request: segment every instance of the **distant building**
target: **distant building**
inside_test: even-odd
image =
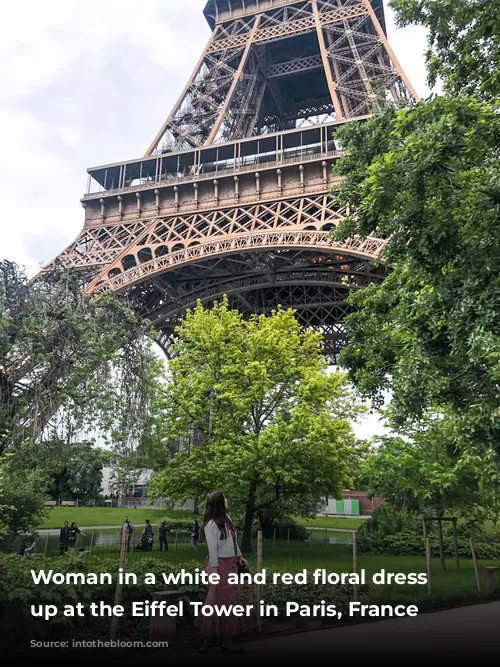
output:
[[[329,516],[370,516],[373,512],[375,508],[384,504],[384,500],[377,498],[370,498],[368,492],[364,491],[347,491],[342,494],[342,499],[335,499],[329,496],[327,505],[323,513]]]
[[[152,471],[142,471],[136,475],[132,475],[121,491],[114,486],[113,473],[115,469],[111,466],[103,467],[102,474],[102,494],[105,496],[109,496],[118,494],[129,498],[144,498],[146,485],[150,480],[152,475]]]
[[[113,477],[114,468],[111,466],[103,468],[102,475],[102,496],[109,498],[113,498],[112,503],[124,508],[149,509],[165,509],[171,506],[167,499],[158,499],[153,501],[147,497],[147,486],[152,476],[152,471],[140,471],[135,475],[131,475],[130,479],[125,483],[121,490],[116,488]],[[189,500],[184,503],[179,503],[174,505],[174,509],[190,511],[194,511],[195,507],[194,500]]]

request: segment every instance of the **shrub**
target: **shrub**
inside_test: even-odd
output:
[[[276,539],[286,539],[295,540],[305,541],[308,538],[309,534],[306,528],[297,524],[294,522],[287,522],[283,523],[274,523],[264,526],[263,531],[263,537],[266,539],[272,539],[276,533]]]
[[[118,566],[118,561],[114,559],[91,561],[87,566],[82,555],[54,559],[39,555],[24,559],[15,555],[0,554],[0,619],[2,635],[20,638],[27,636],[44,636],[49,628],[46,622],[31,617],[30,605],[56,605],[61,611],[64,604],[75,604],[80,601],[87,605],[93,602],[102,601],[107,604],[113,604]],[[128,611],[132,602],[151,599],[153,592],[168,590],[161,576],[161,572],[179,572],[182,568],[191,571],[200,564],[187,562],[173,565],[151,558],[146,558],[130,563],[126,571],[138,574],[138,585],[123,587],[123,604]],[[79,585],[34,584],[30,571],[51,570],[55,572],[66,573],[109,573],[113,575],[111,584]],[[89,617],[83,619],[64,617],[61,613],[49,623],[55,629],[64,627],[68,628],[80,621],[102,628],[104,619]],[[205,593],[204,586],[176,586],[175,589],[191,599],[202,599]],[[144,576],[147,572],[156,575],[156,585],[144,585]]]
[[[407,555],[425,556],[425,547],[423,535],[422,518],[418,513],[405,510],[400,510],[386,505],[376,509],[370,521],[366,522],[360,529],[358,533],[358,543],[360,551],[367,553],[398,556]],[[479,558],[486,560],[500,558],[500,541],[489,539],[485,535],[475,540],[476,551]],[[443,543],[445,556],[453,557],[455,553],[451,525],[443,525]],[[459,556],[465,558],[472,558],[468,535],[460,534],[459,530],[458,545]],[[431,537],[431,552],[433,556],[439,556],[439,543],[436,531]]]
[[[172,532],[177,530],[182,531],[191,531],[194,523],[194,518],[185,517],[175,518],[167,518],[166,516],[165,520],[167,524],[167,528]],[[201,521],[202,520],[198,519],[201,528]]]

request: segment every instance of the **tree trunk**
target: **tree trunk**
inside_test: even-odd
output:
[[[256,485],[253,483],[250,488],[248,499],[246,505],[242,544],[242,551],[245,553],[251,553],[252,551],[251,537],[252,533],[253,520],[255,512],[256,500],[255,495],[256,489]]]
[[[261,530],[263,533],[264,537],[268,537],[271,533],[271,529],[274,522],[274,518],[270,518],[265,516],[264,512],[260,511],[257,514],[260,525]]]

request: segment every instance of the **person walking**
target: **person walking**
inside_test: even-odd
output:
[[[197,543],[199,540],[199,524],[197,520],[195,520],[191,533],[191,545],[194,550],[197,550]]]
[[[240,588],[238,584],[228,583],[229,574],[238,574],[237,559],[243,568],[247,568],[248,564],[242,555],[237,542],[237,535],[235,527],[226,511],[229,502],[221,491],[216,491],[208,497],[204,519],[203,534],[208,547],[208,555],[205,561],[205,567],[208,574],[218,573],[220,584],[209,586],[208,594],[205,601],[205,605],[236,605],[240,603]],[[234,615],[219,617],[214,615],[206,617],[199,615],[194,623],[204,639],[199,652],[207,655],[212,638],[222,639],[222,654],[244,654],[244,649],[233,649],[233,639],[244,632],[245,628],[242,618]]]
[[[77,537],[81,534],[85,538],[85,534],[78,528],[76,523],[72,521],[69,531],[69,551],[74,552],[76,547]]]
[[[169,530],[165,520],[160,523],[159,529],[159,550],[162,551],[164,546],[166,552],[168,550],[168,546],[167,533]]]
[[[128,535],[127,547],[127,551],[130,552],[130,543],[135,530],[134,525],[129,521],[129,517],[125,516],[121,531],[122,541],[124,532]]]
[[[145,520],[145,526],[142,535],[143,540],[146,546],[146,551],[152,551],[153,543],[154,539],[154,535],[151,524],[149,520]]]
[[[69,538],[70,530],[68,521],[65,521],[63,527],[60,531],[60,555],[67,553],[69,546]]]

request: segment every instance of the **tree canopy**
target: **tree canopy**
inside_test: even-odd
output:
[[[47,493],[54,499],[64,499],[68,500],[77,499],[82,502],[97,499],[101,493],[103,466],[110,461],[111,453],[94,446],[92,442],[84,442],[65,443],[57,440],[50,444],[50,451],[47,457],[47,466],[48,482]],[[50,443],[46,443],[46,449]]]
[[[375,398],[388,388],[394,393],[389,413],[395,426],[403,429],[425,417],[428,411],[439,413],[453,431],[457,443],[499,446],[500,412],[499,378],[500,368],[500,246],[498,242],[498,225],[500,218],[500,189],[498,154],[500,119],[491,106],[468,97],[439,98],[410,110],[390,108],[363,124],[352,124],[342,132],[347,154],[340,162],[340,171],[345,176],[340,195],[356,213],[341,226],[341,236],[373,234],[390,239],[383,259],[389,266],[387,280],[352,295],[352,302],[359,310],[346,320],[350,343],[340,360],[349,370],[350,376],[365,393]]]
[[[351,124],[340,131],[346,152],[337,169],[344,179],[338,196],[353,212],[336,233],[340,238],[375,235],[389,240],[381,259],[387,268],[386,281],[353,294],[350,301],[358,310],[347,318],[346,326],[349,343],[340,360],[359,389],[379,406],[387,392],[393,394],[386,415],[394,431],[410,435],[412,440],[386,439],[367,465],[372,487],[399,502],[428,502],[435,506],[454,505],[479,489],[483,494],[496,485],[500,444],[500,337],[500,245],[497,237],[500,220],[499,140],[500,58],[499,0],[391,0],[400,25],[423,25],[429,29],[428,67],[431,84],[440,76],[446,92],[408,109],[390,106],[364,123]],[[384,480],[392,480],[392,494]]]
[[[500,96],[500,0],[391,0],[391,5],[396,11],[397,22],[400,26],[413,25],[422,25],[429,29],[429,45],[427,60],[430,83],[433,86],[438,78],[443,80],[446,91],[452,95],[465,93],[489,100]]]
[[[497,468],[494,456],[487,456],[479,449],[473,452],[469,450],[457,457],[455,444],[446,429],[439,424],[434,428],[422,428],[409,439],[393,436],[385,436],[376,439],[372,452],[364,461],[363,472],[370,492],[374,495],[383,498],[395,508],[437,515],[443,515],[451,511],[470,511],[476,505],[488,506],[491,494],[491,476],[498,480]],[[493,462],[493,470],[488,468]],[[481,484],[484,478],[487,484]]]
[[[292,311],[278,310],[270,316],[255,316],[247,321],[225,301],[207,310],[201,305],[188,313],[178,331],[169,368],[170,376],[164,395],[166,418],[165,444],[184,437],[185,445],[153,480],[151,488],[155,494],[179,500],[191,497],[202,497],[218,488],[227,494],[235,511],[241,509],[244,515],[243,547],[249,549],[253,520],[279,505],[288,503],[306,512],[305,505],[340,492],[349,479],[357,453],[350,421],[358,413],[359,409],[342,373],[327,373],[327,363],[321,353],[321,336],[310,331],[302,333]]]
[[[95,436],[97,432],[111,443],[122,446],[138,443],[149,423],[151,396],[155,389],[159,368],[149,345],[150,325],[138,319],[125,299],[108,295],[92,298],[83,295],[78,274],[69,274],[56,267],[37,281],[31,283],[21,269],[12,263],[5,261],[0,263],[0,506],[3,518],[0,524],[0,539],[13,539],[17,533],[33,531],[43,513],[46,493],[83,499],[97,496],[101,482],[102,455],[88,442],[82,444],[82,435]]]
[[[142,422],[151,367],[147,336],[150,332],[148,324],[138,320],[125,300],[106,295],[91,299],[83,294],[77,275],[64,273],[56,268],[35,283],[30,283],[25,275],[14,263],[0,262],[0,453],[19,443],[37,441],[54,415],[65,418],[67,428],[73,431],[90,424],[133,437]]]

